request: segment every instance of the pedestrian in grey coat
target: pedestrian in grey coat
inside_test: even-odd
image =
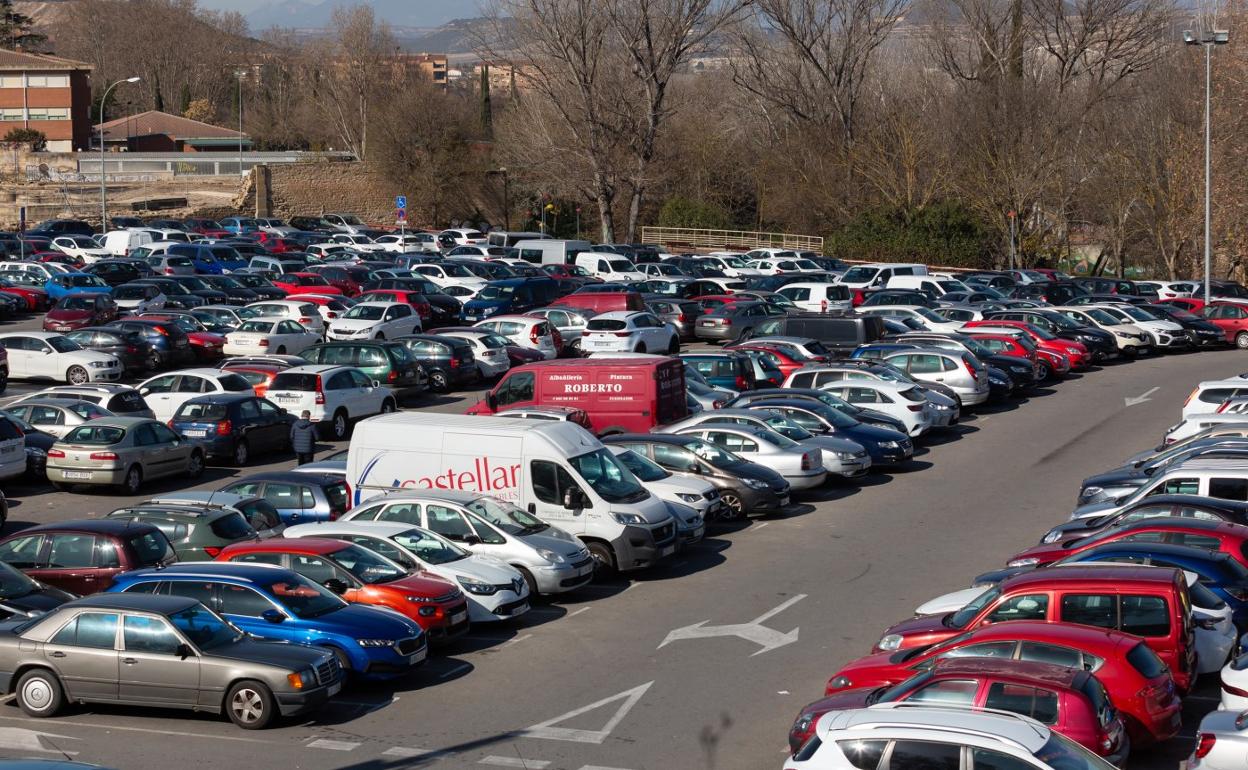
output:
[[[301,465],[312,462],[315,450],[316,432],[316,425],[310,419],[310,411],[304,410],[301,414],[299,419],[291,425],[290,438],[292,449],[297,458],[297,464]]]

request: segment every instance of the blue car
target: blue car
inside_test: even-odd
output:
[[[524,313],[537,308],[546,306],[559,297],[560,293],[558,282],[549,278],[509,278],[502,280],[490,281],[471,299],[465,303],[461,311],[461,320],[465,322],[475,322],[495,315],[504,314]]]
[[[892,353],[908,351],[918,347],[913,344],[891,343],[873,343],[858,346],[849,357],[857,359],[868,359],[881,360]]]
[[[314,473],[287,471],[271,471],[253,474],[222,487],[220,491],[238,495],[262,497],[277,509],[284,524],[290,525],[337,519],[349,509],[349,492],[343,476],[331,473]]]
[[[345,669],[360,677],[371,679],[391,679],[408,673],[423,664],[427,656],[427,639],[420,626],[392,611],[359,604],[350,604],[326,588],[292,571],[263,564],[205,562],[176,564],[160,569],[142,569],[118,575],[107,592],[136,592],[194,598],[220,614],[242,630],[257,637],[332,649]],[[255,554],[256,561],[281,558],[281,554]]]
[[[221,228],[235,234],[240,234],[259,231],[259,224],[255,219],[246,217],[227,217],[217,221]]]
[[[850,440],[862,445],[871,457],[873,466],[903,463],[912,457],[914,449],[912,440],[903,432],[863,423],[820,401],[807,398],[772,398],[748,402],[747,408],[778,411],[814,435],[829,435]]]
[[[93,274],[80,272],[70,272],[55,275],[48,279],[44,285],[50,302],[54,304],[63,297],[75,294],[96,293],[111,294],[113,289],[98,276]]]
[[[168,248],[167,254],[191,258],[196,274],[218,275],[222,274],[224,269],[232,269],[228,265],[236,265],[240,267],[244,264],[242,257],[231,247],[196,244],[179,244]],[[223,263],[222,259],[226,259],[229,264]]]

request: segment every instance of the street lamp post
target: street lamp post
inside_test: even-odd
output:
[[[113,88],[123,83],[132,83],[139,82],[141,78],[136,76],[116,81],[107,87],[100,102],[99,116],[99,168],[100,180],[101,232],[106,231],[108,223],[106,197],[106,181],[104,165],[105,161],[105,150],[103,128],[105,120],[105,112],[108,96]]]
[[[234,73],[238,81],[237,102],[238,100],[238,147],[240,170],[240,176],[244,175],[243,163],[243,80],[246,75],[246,70],[239,69]]]
[[[1211,51],[1214,46],[1229,43],[1229,32],[1225,30],[1195,31],[1185,30],[1183,34],[1185,45],[1203,45],[1205,54],[1205,79],[1204,148],[1205,157],[1204,226],[1204,302],[1209,303],[1211,292],[1210,284],[1211,274]]]

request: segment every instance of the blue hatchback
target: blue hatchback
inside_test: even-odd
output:
[[[524,313],[537,308],[546,306],[560,296],[559,283],[549,278],[511,278],[489,282],[471,299],[464,304],[461,313],[461,320],[468,322],[479,321],[494,315]]]
[[[162,569],[142,569],[118,575],[107,592],[136,592],[194,598],[223,616],[240,629],[257,637],[332,649],[345,669],[368,679],[388,679],[404,675],[426,662],[428,640],[419,625],[388,609],[348,603],[329,590],[292,571],[262,563],[256,564],[204,562],[172,565]],[[281,554],[254,554],[255,560],[280,559]]]
[[[112,288],[99,277],[93,274],[80,272],[72,272],[54,275],[43,285],[50,301],[54,303],[64,297],[76,294],[93,293],[112,294]]]

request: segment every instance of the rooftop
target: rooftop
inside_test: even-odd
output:
[[[97,132],[102,128],[105,140],[117,141],[135,137],[157,135],[166,135],[178,140],[215,139],[246,139],[247,135],[234,130],[159,111],[153,110],[115,119],[94,127]]]
[[[37,54],[21,51],[0,49],[0,71],[57,70],[92,70],[91,65],[87,63],[44,54]]]

